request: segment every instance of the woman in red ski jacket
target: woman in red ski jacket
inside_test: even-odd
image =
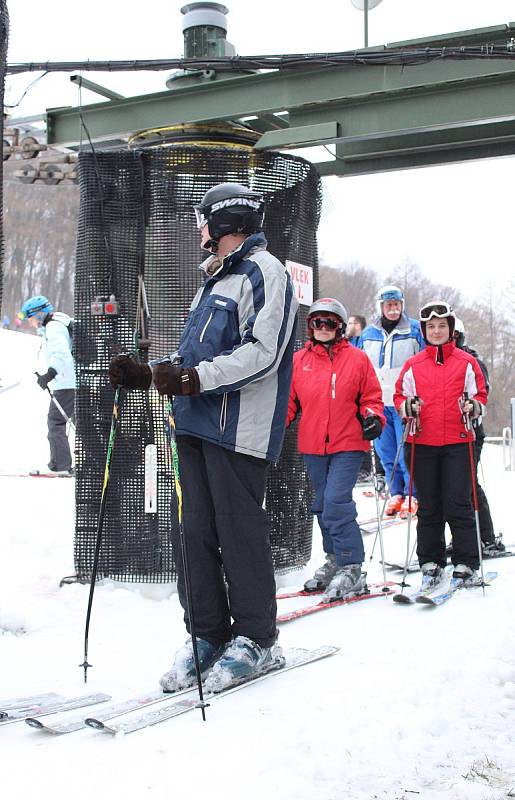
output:
[[[362,351],[355,348],[344,338],[347,316],[345,307],[334,298],[324,298],[311,305],[308,315],[308,330],[310,338],[303,349],[295,353],[287,419],[287,426],[301,413],[298,434],[298,447],[303,456],[315,495],[312,510],[317,516],[322,534],[326,561],[305,584],[306,591],[325,590],[328,598],[334,600],[366,591],[365,575],[361,571],[364,554],[363,542],[356,518],[356,507],[352,497],[364,451],[370,448],[369,442],[380,435],[384,422],[381,388],[370,359]]]
[[[480,417],[487,400],[485,381],[477,360],[473,356],[457,347],[453,337],[455,316],[449,304],[443,301],[431,301],[420,310],[420,322],[427,348],[406,361],[397,380],[394,403],[401,416],[406,419],[417,418],[418,430],[414,437],[408,436],[405,452],[406,464],[410,464],[411,448],[415,446],[414,459],[414,477],[418,494],[417,553],[423,576],[422,589],[429,590],[444,578],[443,569],[446,563],[445,523],[449,524],[453,539],[454,577],[473,582],[479,563],[478,547],[471,496],[471,472],[468,442],[475,438],[468,420]]]

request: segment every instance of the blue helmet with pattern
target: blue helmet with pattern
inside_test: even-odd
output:
[[[404,296],[401,289],[394,285],[387,285],[378,290],[376,297],[376,308],[378,316],[381,317],[383,312],[382,305],[385,301],[392,300],[398,300],[401,304],[401,313],[403,312],[405,307]]]
[[[37,315],[42,321],[46,315],[53,312],[53,306],[45,296],[37,295],[26,300],[18,314],[19,319],[24,320],[33,317]]]

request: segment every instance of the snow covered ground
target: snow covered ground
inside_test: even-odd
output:
[[[389,598],[371,599],[284,625],[279,639],[283,647],[334,644],[341,648],[338,656],[271,679],[211,704],[204,724],[198,711],[131,735],[112,737],[87,729],[62,737],[46,736],[21,723],[0,727],[2,796],[11,800],[60,796],[165,800],[175,796],[256,799],[278,797],[282,800],[434,800],[495,800],[515,796],[515,558],[486,562],[499,576],[483,598],[481,590],[463,591],[444,607],[395,606]],[[94,691],[108,692],[116,700],[154,688],[184,636],[181,612],[173,586],[121,585],[107,580],[96,588],[90,636],[90,669],[87,688],[80,667],[88,586],[58,584],[62,577],[73,573],[73,481],[0,477],[0,699],[51,691],[71,696]],[[20,333],[0,331],[0,377],[4,386],[19,379],[22,385],[0,395],[0,472],[14,472],[46,463],[46,398],[32,376],[39,340]],[[489,444],[484,455],[485,484],[497,530],[504,530],[506,543],[515,543],[513,520],[514,473],[503,472],[501,450]],[[386,556],[391,560],[405,557],[405,525],[385,531]],[[322,558],[317,534],[314,557],[308,569],[279,578],[280,586],[298,587]],[[374,501],[355,491],[362,520],[374,514]],[[382,580],[378,560],[369,563],[369,579]],[[282,611],[314,600],[310,599],[280,601]],[[365,538],[368,555],[375,536]]]

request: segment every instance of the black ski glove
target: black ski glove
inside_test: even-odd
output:
[[[152,372],[150,368],[147,364],[139,362],[134,356],[125,354],[115,355],[110,361],[108,373],[111,386],[115,389],[119,386],[129,389],[140,389],[149,390],[152,380]]]
[[[363,438],[368,441],[372,441],[381,435],[382,427],[380,418],[376,415],[370,415],[364,419],[362,427],[363,427]]]
[[[461,403],[462,412],[467,415],[473,419],[475,419],[481,415],[482,411],[481,405],[478,400],[472,399],[467,399]]]
[[[416,397],[407,398],[404,404],[404,416],[408,418],[415,418],[419,415],[421,410],[422,402],[419,398],[415,396]]]
[[[57,372],[53,367],[49,367],[46,373],[42,375],[36,372],[37,378],[37,382],[41,389],[46,390],[48,385],[50,381],[54,379],[57,374]]]
[[[161,395],[200,395],[200,380],[196,368],[187,368],[185,369],[167,362],[161,362],[154,366],[153,373],[154,386]]]

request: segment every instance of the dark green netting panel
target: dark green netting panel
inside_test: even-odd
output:
[[[316,233],[321,203],[319,176],[310,163],[298,157],[275,153],[255,155],[249,148],[182,145],[137,151],[80,153],[80,207],[77,248],[74,347],[77,359],[76,518],[75,559],[79,579],[91,577],[100,497],[114,395],[106,380],[110,355],[133,349],[143,306],[137,299],[145,295],[150,316],[144,342],[137,340],[150,360],[175,351],[191,301],[202,280],[198,266],[203,259],[192,207],[213,184],[227,181],[243,183],[263,192],[266,198],[265,231],[271,252],[283,262],[294,261],[314,268],[314,293],[318,290]],[[160,582],[175,579],[175,569],[171,543],[171,528],[177,525],[173,479],[165,432],[165,408],[154,389],[148,393],[136,391],[124,394],[111,471],[99,575],[125,580]],[[310,557],[312,525],[309,484],[296,445],[296,429],[288,430],[280,462],[270,470],[266,499],[272,532],[272,548],[277,571],[303,566]],[[155,443],[157,452],[157,512],[145,511],[145,446]],[[92,316],[90,308],[95,298],[113,296],[120,302],[120,316]],[[306,306],[300,306],[297,347],[304,343],[306,327]]]
[[[7,54],[9,23],[9,18],[6,0],[0,0],[0,102],[3,110],[5,77],[6,71]],[[3,160],[0,160],[0,310],[2,305],[3,281],[3,198],[3,169],[2,171]],[[3,142],[3,134],[4,120],[3,113],[0,117],[0,142]]]

